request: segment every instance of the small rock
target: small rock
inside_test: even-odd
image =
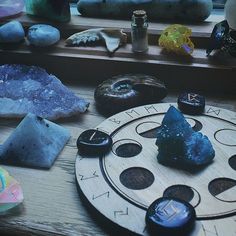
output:
[[[162,122],[161,128],[157,132],[157,137],[156,144],[158,147],[158,154],[157,158],[159,162],[165,165],[169,165],[174,166],[179,168],[190,169],[194,167],[197,167],[208,164],[212,161],[215,155],[215,152],[211,143],[206,136],[199,132],[194,132],[190,125],[185,119],[184,117],[175,107],[171,106],[167,112]]]
[[[70,138],[70,134],[68,130],[54,123],[37,116],[29,113],[21,122],[2,146],[0,158],[1,163],[24,166],[42,168],[50,168],[54,162],[56,158],[62,150],[69,139]]]
[[[47,47],[52,45],[56,43],[60,40],[60,33],[58,29],[49,25],[39,24],[38,24],[30,27],[29,29],[27,38],[30,44],[35,46],[42,47]]]
[[[200,114],[204,111],[205,107],[205,97],[198,94],[192,93],[182,93],[178,98],[178,107],[183,113],[195,115]]]
[[[79,137],[77,141],[77,146],[80,154],[85,155],[93,156],[94,155],[99,156],[104,154],[108,152],[110,149],[112,145],[112,141],[111,137],[107,134],[101,131],[91,129],[83,132]]]
[[[16,43],[21,41],[24,40],[25,34],[24,30],[20,22],[18,21],[12,21],[10,22],[5,24],[0,27],[0,43]]]
[[[166,235],[170,236],[177,235],[185,235],[192,230],[195,223],[196,218],[196,214],[194,208],[187,202],[174,198],[161,198],[154,201],[149,207],[146,214],[146,221],[148,228],[153,235]]]

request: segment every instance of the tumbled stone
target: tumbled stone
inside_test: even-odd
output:
[[[16,43],[21,41],[24,40],[25,34],[24,30],[20,22],[18,21],[12,21],[10,22],[5,24],[0,27],[0,43]]]
[[[17,206],[22,203],[24,198],[22,189],[19,183],[4,169],[0,167],[0,213],[3,214],[7,211]]]
[[[89,105],[87,101],[77,96],[61,83],[61,82],[56,76],[48,74],[44,69],[35,66],[17,65],[6,65],[0,66],[0,117],[23,117],[28,113],[32,113],[44,118],[53,120],[59,118],[72,116],[86,111]]]
[[[187,202],[174,198],[159,198],[152,203],[149,207],[146,214],[146,223],[148,228],[153,235],[161,235],[165,236],[166,235],[170,236],[185,235],[192,230],[196,220],[196,214],[193,206]]]
[[[45,18],[55,21],[63,22],[67,22],[69,21],[71,17],[70,12],[70,8],[69,1],[67,0],[26,0],[26,10],[27,14],[28,14]]]
[[[103,132],[98,130],[91,129],[85,131],[79,136],[77,140],[77,144],[78,150],[81,155],[98,156],[102,155],[108,152],[110,149],[112,145],[112,141],[111,137],[107,134]]]
[[[215,156],[215,152],[210,141],[206,136],[199,132],[194,132],[184,117],[175,107],[171,106],[167,112],[162,122],[161,128],[157,132],[157,137],[156,144],[158,147],[158,154],[157,158],[159,162],[165,165],[169,165],[174,166],[180,168],[188,168],[200,166],[205,165],[211,162]]]
[[[3,18],[12,17],[21,13],[24,7],[24,0],[1,0],[0,3],[0,19]]]
[[[64,147],[70,137],[70,134],[68,130],[56,124],[35,115],[29,113],[22,121],[4,143],[2,146],[0,154],[0,162],[6,164],[25,166],[31,167],[44,168],[50,168],[54,162],[56,158]]]
[[[53,45],[59,41],[60,39],[60,33],[58,29],[49,25],[41,24],[36,24],[38,25],[34,25],[29,28],[27,38],[30,44],[35,46],[42,47],[47,47]]]
[[[205,97],[198,94],[189,92],[190,93],[186,92],[184,93],[179,95],[178,100],[178,107],[183,113],[195,115],[201,114],[204,111],[205,107]]]

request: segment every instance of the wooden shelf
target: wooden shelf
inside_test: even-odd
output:
[[[132,52],[130,41],[130,22],[122,20],[96,19],[77,16],[72,16],[71,22],[64,24],[52,24],[59,28],[62,34],[62,39],[58,44],[53,47],[45,49],[32,48],[25,43],[12,47],[1,46],[0,50],[1,54],[0,63],[18,63],[33,64],[41,66],[45,68],[50,72],[57,75],[61,79],[66,82],[75,83],[83,81],[96,84],[115,75],[125,73],[143,73],[155,75],[165,82],[169,88],[181,90],[185,89],[210,91],[234,92],[235,84],[236,59],[228,55],[221,52],[216,53],[209,57],[206,57],[205,48],[208,43],[210,33],[215,23],[209,20],[199,25],[188,25],[193,30],[193,40],[196,47],[192,57],[188,57],[166,54],[157,46],[158,37],[163,29],[170,24],[164,23],[150,23],[149,30],[149,50],[146,54],[138,55]],[[112,57],[107,54],[106,48],[101,46],[93,47],[65,47],[64,39],[76,32],[96,27],[110,27],[123,28],[128,35],[128,44],[118,49]],[[30,26],[37,23],[49,23],[41,19],[29,17],[24,14],[17,19],[21,21],[26,29]]]

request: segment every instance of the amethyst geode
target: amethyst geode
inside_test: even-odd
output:
[[[194,132],[189,124],[184,117],[175,107],[171,106],[167,112],[162,122],[161,128],[157,132],[157,137],[156,144],[158,147],[158,155],[157,157],[159,162],[165,165],[169,165],[179,167],[177,168],[193,167],[205,165],[211,162],[215,156],[215,152],[210,141],[206,136],[199,132]]]
[[[53,120],[64,117],[68,117],[86,111],[89,105],[87,101],[77,96],[65,86],[61,82],[56,76],[48,74],[44,69],[35,66],[17,65],[2,65],[0,68],[0,117],[23,117],[28,113],[32,113],[43,118]]]

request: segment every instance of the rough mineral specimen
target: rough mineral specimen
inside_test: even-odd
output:
[[[159,46],[163,48],[170,52],[173,52],[177,54],[189,55],[193,53],[194,48],[194,44],[192,42],[190,38],[192,31],[188,28],[182,25],[176,24],[175,24],[166,28],[162,33],[159,39]]]
[[[159,162],[166,165],[172,165],[177,166],[181,168],[206,165],[212,161],[215,155],[215,152],[210,141],[206,136],[199,132],[194,132],[184,117],[175,107],[171,106],[167,112],[162,122],[161,128],[158,130],[156,144],[158,147],[158,152],[159,152],[157,157]]]
[[[67,0],[26,0],[26,10],[27,14],[43,17],[49,19],[56,21],[63,22],[67,22],[69,21],[71,16],[70,13],[70,8],[69,1]]]
[[[0,162],[7,164],[26,166],[32,167],[43,168],[50,168],[57,157],[71,136],[68,130],[56,124],[41,118],[37,116],[32,114],[28,114],[1,147],[0,158]]]
[[[11,209],[23,202],[23,192],[21,187],[19,183],[11,176],[9,174],[6,170],[0,167],[0,213],[5,213],[6,211]]]
[[[16,43],[21,41],[24,40],[25,34],[24,30],[20,22],[18,21],[12,21],[8,23],[7,23],[0,27],[0,43]]]
[[[63,117],[68,117],[86,111],[90,103],[79,97],[78,97],[62,84],[60,80],[53,75],[49,75],[44,69],[35,66],[15,65],[4,65],[0,67],[0,117],[23,117],[28,113],[32,113],[44,118],[54,120]]]
[[[29,28],[27,38],[30,44],[35,46],[42,47],[47,47],[52,45],[56,43],[60,40],[60,31],[56,28],[49,25],[41,24],[36,24],[38,25],[34,25]]]
[[[0,3],[0,19],[2,18],[11,17],[20,13],[21,13],[24,7],[24,0],[1,0]]]

